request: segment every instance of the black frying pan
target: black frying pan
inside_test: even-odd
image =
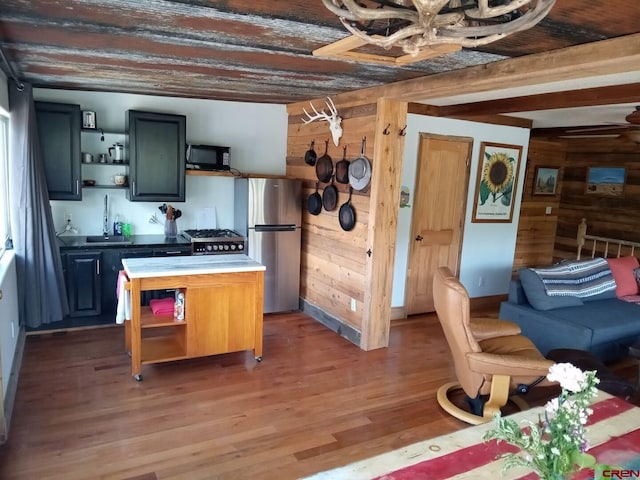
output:
[[[343,159],[336,163],[336,168],[335,180],[340,183],[345,184],[349,184],[349,166],[350,162],[346,158],[346,152],[347,148],[345,145],[344,148]]]
[[[331,184],[324,188],[322,199],[323,206],[326,211],[334,211],[337,205],[338,192],[337,188],[333,182],[333,175]]]
[[[351,203],[351,199],[353,190],[351,186],[349,189],[349,196],[348,201],[341,205],[339,212],[339,221],[340,225],[343,230],[348,231],[352,230],[355,226],[356,220],[355,212]]]
[[[328,146],[329,140],[326,140],[325,153],[321,157],[317,159],[316,166],[316,171],[317,177],[320,182],[326,183],[330,181],[332,177],[333,173],[333,162],[331,158],[328,154]]]
[[[310,195],[307,200],[307,208],[310,214],[315,215],[320,214],[322,207],[322,198],[318,191],[319,184],[320,183],[316,182],[316,188],[315,192]]]
[[[316,164],[317,156],[315,151],[314,148],[315,141],[313,140],[312,139],[309,150],[305,153],[304,161],[309,165],[313,166]]]

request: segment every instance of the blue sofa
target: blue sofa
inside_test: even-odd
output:
[[[525,336],[529,337],[545,356],[552,349],[565,348],[589,351],[605,363],[621,359],[628,355],[628,346],[640,337],[640,305],[617,299],[614,295],[606,294],[587,299],[579,305],[563,305],[545,310],[536,309],[530,304],[520,279],[511,280],[508,300],[501,303],[499,318],[517,323]]]

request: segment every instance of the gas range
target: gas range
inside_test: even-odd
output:
[[[228,229],[195,229],[182,231],[182,235],[192,242],[192,255],[209,255],[224,254],[245,253],[246,239],[235,231]]]

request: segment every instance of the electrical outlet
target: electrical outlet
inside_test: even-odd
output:
[[[72,221],[72,214],[68,212],[65,212],[64,215],[64,220],[67,224],[68,223]]]
[[[356,299],[352,298],[351,299],[351,306],[350,304],[351,311],[356,311],[357,307]]]

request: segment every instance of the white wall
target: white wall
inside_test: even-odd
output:
[[[461,256],[460,279],[472,298],[503,294],[508,291],[515,249],[517,230],[529,139],[529,129],[478,123],[444,118],[410,114],[408,120],[402,178],[402,185],[409,187],[411,193],[410,206],[414,198],[419,136],[420,132],[469,137],[474,138],[464,230],[464,235]],[[523,146],[519,169],[517,189],[515,199],[513,219],[511,223],[471,223],[479,156],[480,145],[482,141],[489,141]],[[413,208],[399,208],[398,227],[392,301],[392,307],[401,307],[405,305],[405,290],[408,255],[411,238],[411,220]]]
[[[286,173],[286,150],[288,118],[285,105],[278,105],[163,97],[115,93],[45,89],[34,89],[34,100],[79,104],[83,110],[96,111],[97,126],[109,133],[105,136],[104,151],[112,144],[123,139],[126,111],[130,109],[186,115],[186,137],[188,143],[227,146],[231,148],[231,167],[243,172],[281,175]],[[108,194],[110,225],[116,216],[132,225],[132,234],[163,234],[163,224],[149,224],[149,218],[154,214],[160,218],[159,202],[128,202],[124,190],[84,188],[82,201],[51,201],[53,219],[57,231],[64,229],[66,212],[71,214],[73,224],[82,236],[102,233],[102,216],[104,196]],[[184,213],[178,222],[178,230],[208,226],[201,223],[206,208],[214,208],[218,228],[233,228],[233,177],[212,177],[186,176],[186,202],[173,205]],[[124,168],[83,165],[83,175],[102,175],[111,176]],[[89,142],[99,142],[99,134],[83,133],[83,147]]]

